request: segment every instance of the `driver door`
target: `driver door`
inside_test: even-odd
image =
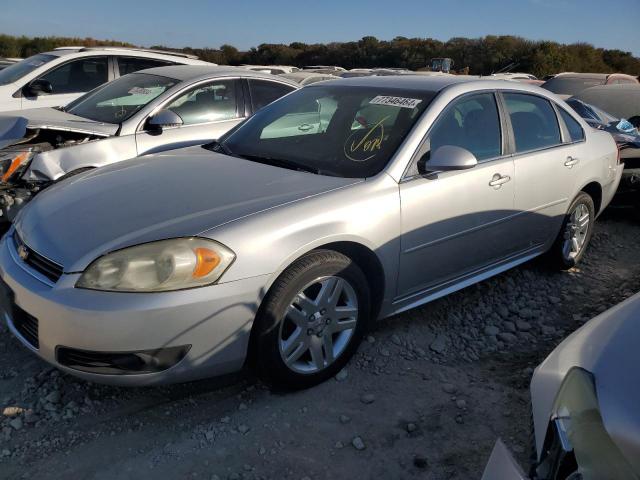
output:
[[[97,57],[87,57],[68,62],[54,68],[35,80],[44,80],[50,83],[53,90],[51,94],[44,94],[33,96],[24,93],[23,88],[22,109],[34,108],[64,106],[84,94],[109,81],[110,77],[109,70],[109,59],[106,55]]]
[[[398,292],[399,297],[430,290],[436,291],[487,268],[514,253],[515,246],[511,235],[515,188],[514,165],[511,158],[503,156],[504,149],[500,118],[494,93],[468,94],[454,101],[440,116],[432,128],[426,141],[427,154],[447,144],[464,148],[474,154],[478,162],[475,167],[465,170],[432,173],[424,175],[417,174],[400,183],[402,232]]]
[[[245,119],[241,110],[242,89],[238,80],[229,79],[212,81],[190,89],[186,92],[179,93],[167,102],[163,108],[170,110],[179,115],[183,122],[182,126],[163,128],[160,132],[146,128],[146,121],[136,135],[137,153],[141,155],[190,146],[204,144],[215,140]]]

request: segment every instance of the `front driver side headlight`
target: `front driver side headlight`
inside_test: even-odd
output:
[[[91,263],[78,280],[75,287],[95,290],[133,292],[156,292],[186,289],[213,284],[218,280],[235,259],[235,254],[222,244],[208,239],[192,237],[163,240],[126,248],[107,254]]]
[[[606,430],[600,411],[593,377],[590,373],[580,368],[573,368],[567,374],[557,395],[554,405],[554,421],[556,429],[562,448],[565,452],[573,452],[577,466],[577,473],[585,480],[600,480],[604,479],[617,480],[639,478]]]
[[[0,152],[0,183],[6,183],[19,177],[25,170],[31,160],[37,152],[32,148],[27,147],[23,149],[6,149]]]

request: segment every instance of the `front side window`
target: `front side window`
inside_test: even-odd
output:
[[[236,82],[233,80],[225,80],[223,81],[218,81],[198,87],[180,96],[167,107],[182,118],[185,125],[196,124],[237,118]]]
[[[294,87],[280,83],[267,81],[250,79],[249,82],[249,86],[253,108],[254,112],[271,103],[281,97],[294,90]]]
[[[118,56],[117,61],[120,76],[123,76],[141,70],[158,67],[173,65],[171,62],[147,58],[124,57]]]
[[[563,109],[559,107],[560,114],[566,126],[569,133],[570,141],[575,142],[580,141],[584,139],[584,132],[580,124],[567,112]]]
[[[433,152],[442,146],[448,145],[462,147],[473,153],[478,161],[499,157],[502,152],[502,141],[500,119],[494,93],[481,93],[483,94],[470,95],[457,100],[444,111],[443,115],[439,117],[429,135],[429,151]]]
[[[16,81],[43,65],[59,57],[55,55],[45,54],[38,54],[27,58],[0,70],[0,85],[7,85]]]
[[[548,100],[533,95],[513,93],[503,93],[510,119],[515,139],[516,152],[522,152],[550,147],[561,143],[560,131],[555,111]]]
[[[103,87],[80,98],[68,105],[66,111],[74,115],[100,122],[111,123],[120,123],[129,118],[153,100],[166,91],[180,82],[178,80],[162,76],[139,73],[134,73],[110,82]]]
[[[415,123],[433,99],[434,93],[375,87],[356,87],[317,84],[297,91],[265,107],[222,141],[221,149],[231,155],[258,161],[285,164],[322,174],[354,178],[366,178],[379,173],[387,164]]]
[[[107,82],[108,80],[108,57],[95,57],[93,58],[85,58],[69,62],[40,77],[43,80],[50,82],[53,88],[53,94],[79,93],[87,92]]]

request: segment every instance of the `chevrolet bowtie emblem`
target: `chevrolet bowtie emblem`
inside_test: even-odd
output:
[[[26,260],[29,254],[29,253],[27,249],[24,245],[20,245],[17,249],[18,256],[24,261]]]

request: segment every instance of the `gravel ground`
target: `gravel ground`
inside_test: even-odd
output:
[[[123,389],[87,383],[62,374],[40,361],[13,339],[5,327],[0,327],[0,470],[0,478],[155,479],[159,478],[232,479],[325,479],[370,478],[479,479],[496,438],[501,437],[523,464],[527,461],[530,410],[528,385],[533,368],[569,333],[589,319],[640,289],[640,225],[627,220],[627,210],[612,210],[598,222],[590,250],[580,267],[564,273],[551,272],[538,260],[418,309],[377,324],[346,369],[334,379],[308,391],[284,395],[271,392],[248,374],[161,388]]]

